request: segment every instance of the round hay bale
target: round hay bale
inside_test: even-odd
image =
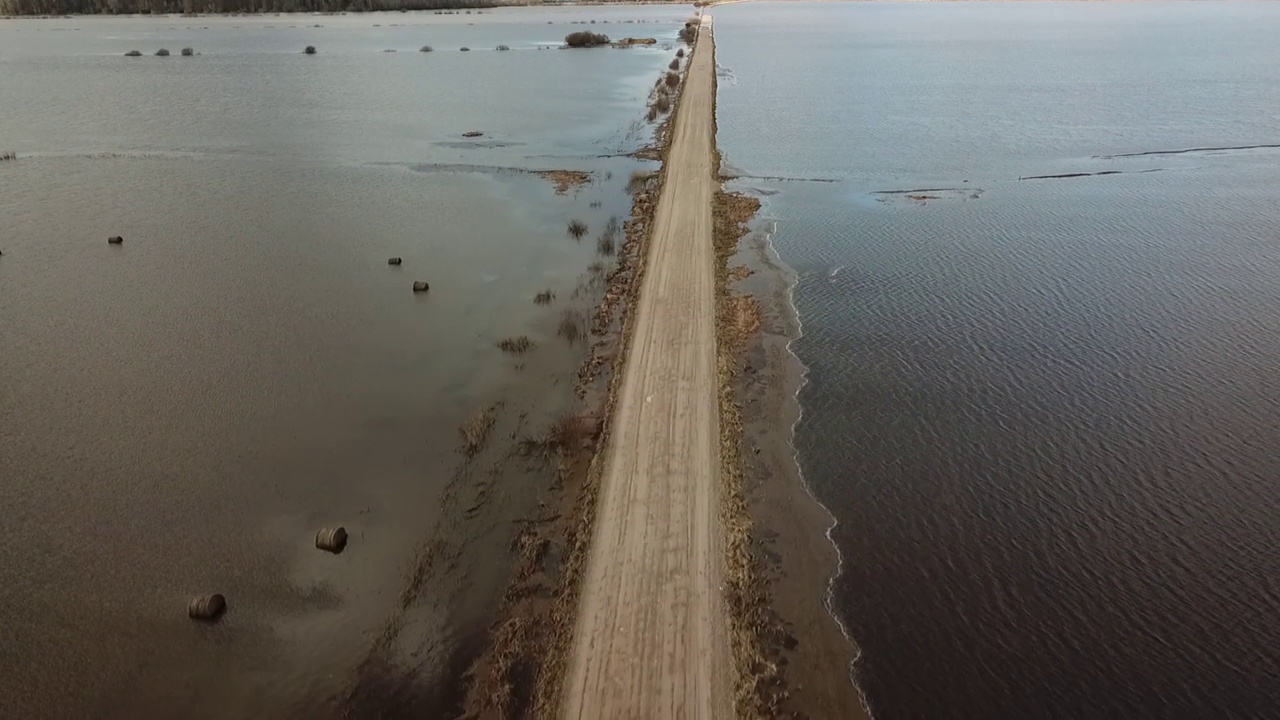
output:
[[[188,610],[190,618],[200,620],[215,621],[225,612],[227,605],[224,595],[217,593],[194,598],[190,601]]]
[[[142,55],[141,51],[137,50],[131,50],[127,52],[126,51],[125,56],[128,57],[141,57]]]
[[[331,528],[324,528],[317,532],[315,539],[315,546],[320,549],[336,554],[341,553],[348,541],[348,536],[344,527],[339,526]]]
[[[316,54],[317,50],[314,46],[307,46],[304,50],[304,54],[312,55]]]
[[[181,55],[185,57],[189,57],[194,56],[194,49],[190,47],[186,47],[181,50]]]
[[[397,266],[402,264],[402,258],[398,257],[393,257],[388,259],[388,264],[390,265]]]
[[[157,50],[155,54],[157,56],[166,57],[170,55],[170,52],[166,49],[162,48]]]
[[[118,245],[123,243],[123,238],[120,236],[110,236],[107,243],[111,244]]]
[[[427,292],[429,289],[429,284],[425,281],[415,281],[412,286],[414,293],[421,292]]]

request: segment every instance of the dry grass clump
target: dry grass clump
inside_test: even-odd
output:
[[[667,113],[671,108],[671,103],[670,98],[666,95],[660,95],[655,101],[653,107],[656,110],[660,113]]]
[[[549,289],[548,289],[538,293],[534,296],[534,303],[537,305],[548,305],[556,298],[555,293]]]
[[[499,44],[496,48],[497,51],[508,51],[512,48],[504,44],[500,45]]]
[[[498,347],[505,352],[513,354],[522,354],[531,350],[534,346],[533,342],[528,336],[523,335],[504,339],[498,343]]]
[[[655,121],[659,115],[659,112],[656,105],[651,105],[648,109],[646,116],[646,120],[651,123]]]
[[[567,308],[563,313],[556,333],[567,340],[571,346],[585,336],[584,323],[582,316],[578,313]]]
[[[628,192],[633,194],[638,191],[646,189],[650,181],[657,174],[652,171],[635,170],[631,173],[627,188]]]
[[[607,223],[603,232],[597,243],[597,250],[601,255],[610,256],[616,252],[617,239],[620,229],[618,218],[616,216],[612,216]]]
[[[482,448],[495,421],[494,407],[486,407],[478,411],[466,420],[459,428],[459,432],[462,437],[463,449],[468,456],[472,456]]]
[[[597,435],[599,430],[599,425],[593,418],[575,415],[565,415],[558,419],[551,427],[547,441],[549,445],[564,451],[572,451],[577,449]]]
[[[576,240],[580,240],[588,231],[588,226],[582,221],[578,219],[573,219],[567,224],[567,233]]]
[[[521,452],[527,455],[550,455],[556,451],[568,457],[593,441],[600,434],[600,423],[592,417],[566,414],[554,421],[543,437],[527,437],[520,441]]]
[[[10,151],[0,152],[0,161],[5,161],[18,159],[16,152]]]

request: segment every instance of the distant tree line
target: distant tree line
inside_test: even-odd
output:
[[[359,12],[491,7],[501,5],[532,4],[526,1],[496,0],[0,0],[0,15],[134,14],[253,13],[297,12]]]

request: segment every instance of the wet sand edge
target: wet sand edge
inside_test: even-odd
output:
[[[730,291],[755,300],[759,326],[741,349],[739,371],[733,379],[733,390],[742,414],[740,449],[747,509],[751,521],[750,548],[764,607],[758,631],[767,660],[778,668],[773,693],[778,716],[865,719],[871,717],[852,673],[858,650],[829,607],[830,585],[839,572],[842,558],[828,536],[836,520],[807,489],[792,440],[802,412],[798,395],[804,383],[805,368],[789,347],[802,331],[791,297],[797,276],[774,252],[768,233],[757,218],[754,231],[741,241],[732,260]],[[735,219],[743,232],[756,213],[742,209]]]

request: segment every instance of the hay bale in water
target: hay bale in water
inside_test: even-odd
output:
[[[157,50],[155,54],[156,56],[165,57],[169,56],[170,52],[166,49],[162,48]]]
[[[429,284],[425,281],[414,281],[412,288],[415,293],[420,292],[427,292],[429,289]]]
[[[485,134],[481,131],[474,131],[469,131],[462,134],[462,137],[469,138],[480,137]]]
[[[402,264],[402,258],[398,257],[393,257],[388,259],[388,264],[390,265],[397,266]]]
[[[181,50],[181,55],[185,57],[190,57],[194,55],[194,50],[190,47],[186,47]]]
[[[125,53],[125,57],[138,57],[143,56],[141,52],[137,50],[132,50]]]
[[[307,46],[304,50],[304,54],[312,55],[316,54],[317,50],[314,46]]]
[[[469,52],[471,48],[463,46],[465,47],[461,47],[460,50],[462,52]]]
[[[195,598],[190,601],[188,610],[190,618],[199,620],[216,621],[225,611],[227,606],[224,596],[218,593],[207,595]]]
[[[120,236],[110,236],[107,243],[111,244],[118,245],[123,243],[123,238]]]
[[[348,539],[348,535],[344,527],[339,526],[331,528],[324,528],[317,532],[315,539],[315,546],[319,549],[327,551],[336,554],[341,553],[347,544]]]
[[[432,52],[433,50],[431,46],[424,46],[420,48],[419,52]]]

